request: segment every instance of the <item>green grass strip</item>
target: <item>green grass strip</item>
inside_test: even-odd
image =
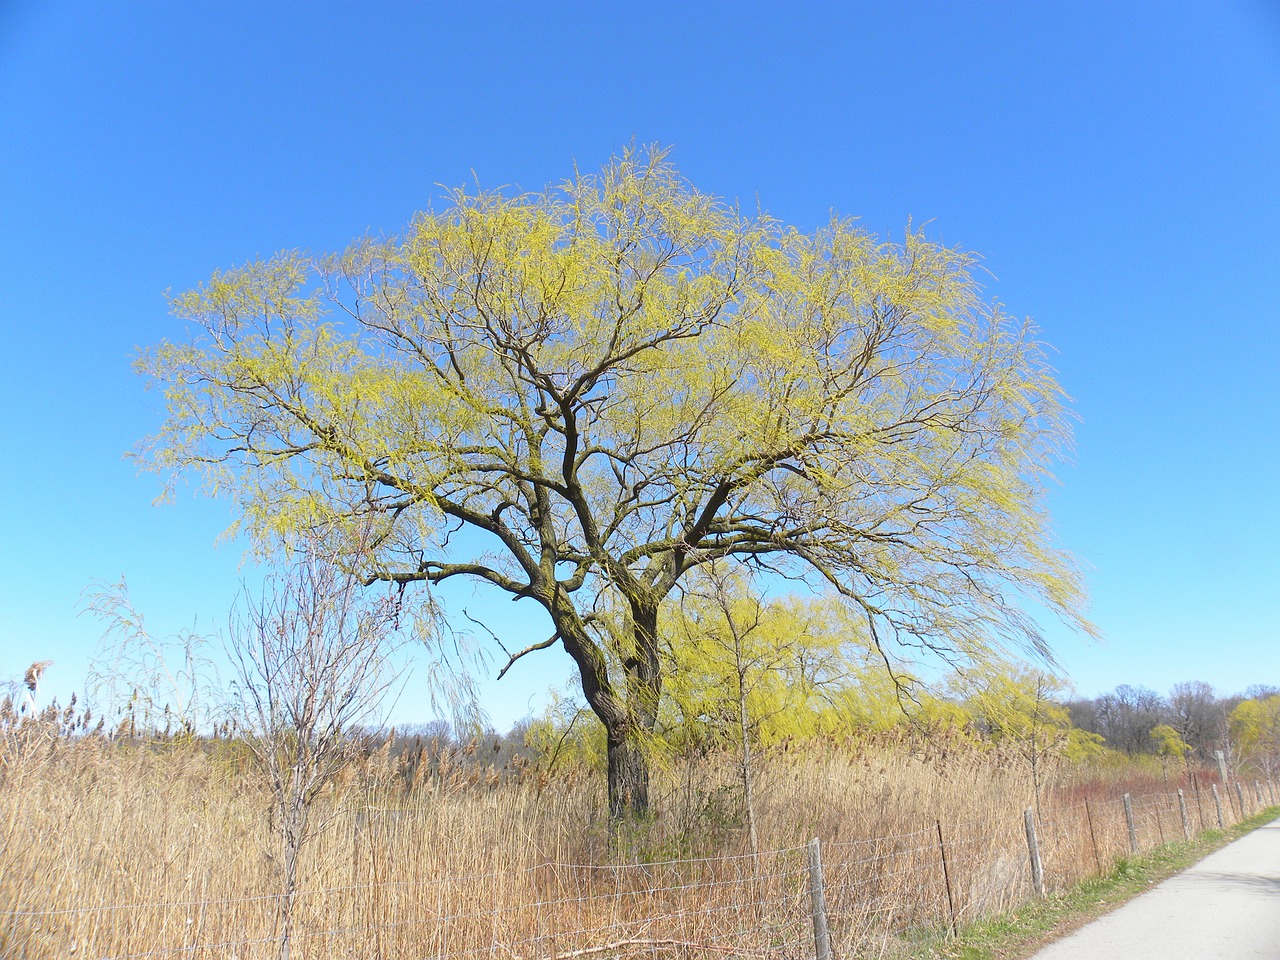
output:
[[[1280,816],[1280,806],[1270,807],[1224,830],[1210,830],[1189,841],[1172,842],[1140,855],[1120,859],[1108,875],[1086,879],[1066,890],[1043,899],[1032,900],[1010,912],[962,925],[956,938],[938,934],[909,945],[899,956],[916,960],[1016,960],[1030,956],[1040,948],[1117,907],[1229,843]]]

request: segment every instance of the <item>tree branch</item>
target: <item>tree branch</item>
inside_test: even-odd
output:
[[[500,681],[517,660],[532,652],[548,648],[561,638],[558,631],[550,636],[547,640],[532,644],[514,654],[510,655],[509,661],[499,672],[495,678]]]

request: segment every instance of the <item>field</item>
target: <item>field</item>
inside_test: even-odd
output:
[[[549,777],[537,762],[489,763],[487,743],[450,747],[405,738],[367,751],[346,767],[318,802],[313,838],[304,849],[292,956],[394,958],[478,955],[525,959],[598,955],[813,956],[811,838],[819,838],[829,932],[840,954],[894,955],[914,934],[1004,909],[1033,895],[1023,811],[1035,803],[1029,774],[1011,755],[905,734],[777,748],[762,757],[756,794],[760,854],[748,852],[732,756],[714,754],[666,764],[653,820],[610,834],[601,776],[572,763]],[[0,788],[0,953],[7,957],[234,957],[239,960],[278,955],[279,842],[269,821],[270,797],[236,741],[119,739],[60,735],[55,725],[28,724],[6,728]],[[1136,839],[1143,849],[1183,836],[1176,790],[1148,768],[1117,765],[1107,772],[1076,770],[1055,766],[1036,819],[1046,884],[1051,891],[1104,868],[1130,849],[1121,795],[1131,791]],[[1218,825],[1208,780],[1199,794],[1187,789],[1189,831]],[[1250,813],[1269,787],[1247,785],[1238,793]],[[1238,819],[1234,791],[1220,795],[1227,819]]]

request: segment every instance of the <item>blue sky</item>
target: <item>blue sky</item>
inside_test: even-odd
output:
[[[1178,680],[1206,680],[1226,694],[1256,682],[1280,683],[1280,523],[1276,507],[1280,400],[1280,12],[1263,2],[794,4],[501,4],[33,3],[0,4],[0,412],[0,538],[0,679],[50,658],[49,691],[63,696],[80,687],[101,626],[76,612],[81,590],[93,579],[127,578],[154,631],[220,628],[242,576],[240,546],[213,542],[231,519],[228,505],[182,492],[173,506],[152,506],[160,485],[121,456],[161,423],[160,401],[130,369],[136,349],[184,332],[166,313],[165,291],[190,288],[216,270],[285,248],[336,249],[364,231],[393,233],[452,184],[540,186],[601,163],[632,140],[669,144],[683,173],[704,191],[759,204],[781,220],[813,228],[833,209],[897,239],[910,217],[937,239],[983,254],[992,297],[1037,320],[1080,417],[1075,464],[1063,468],[1051,502],[1060,539],[1086,563],[1102,645],[1053,630],[1060,661],[1085,695],[1130,682],[1165,691]],[[505,726],[569,672],[563,653],[527,659],[486,696],[494,722]],[[425,720],[412,682],[396,713]],[[539,638],[508,622],[514,644]]]

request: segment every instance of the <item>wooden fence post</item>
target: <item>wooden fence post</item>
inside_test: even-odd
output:
[[[1135,855],[1140,852],[1135,823],[1132,810],[1131,797],[1129,793],[1123,794],[1123,803],[1128,832],[1129,844],[1131,853]]]
[[[1205,819],[1199,781],[1195,774],[1190,773],[1193,790],[1196,799],[1200,830],[1202,833],[1205,829]]]
[[[1086,813],[1093,853],[1097,870],[1099,877],[1103,873],[1101,865],[1098,845],[1089,801],[1086,798],[1085,803]]]
[[[831,960],[831,950],[825,903],[825,893],[819,840],[815,837],[809,842],[808,849],[811,907],[816,960]]]
[[[1046,893],[1042,864],[1035,825],[1033,808],[1029,806],[1024,813],[1024,822],[1034,888],[1039,897],[1044,898]]]
[[[1235,780],[1235,788],[1237,797],[1239,804],[1240,818],[1242,819],[1246,816],[1245,802],[1240,780]]]
[[[1211,790],[1215,803],[1219,829],[1224,829],[1225,825],[1222,808],[1221,800],[1217,783],[1211,783]]]
[[[1189,826],[1189,820],[1187,808],[1183,789],[1179,788],[1177,792],[1183,831],[1184,839],[1189,841],[1191,837]]]
[[[941,857],[945,887],[946,891],[951,922],[951,928],[953,936],[958,936],[957,918],[949,872],[946,852],[940,820],[937,820],[936,826]]]

